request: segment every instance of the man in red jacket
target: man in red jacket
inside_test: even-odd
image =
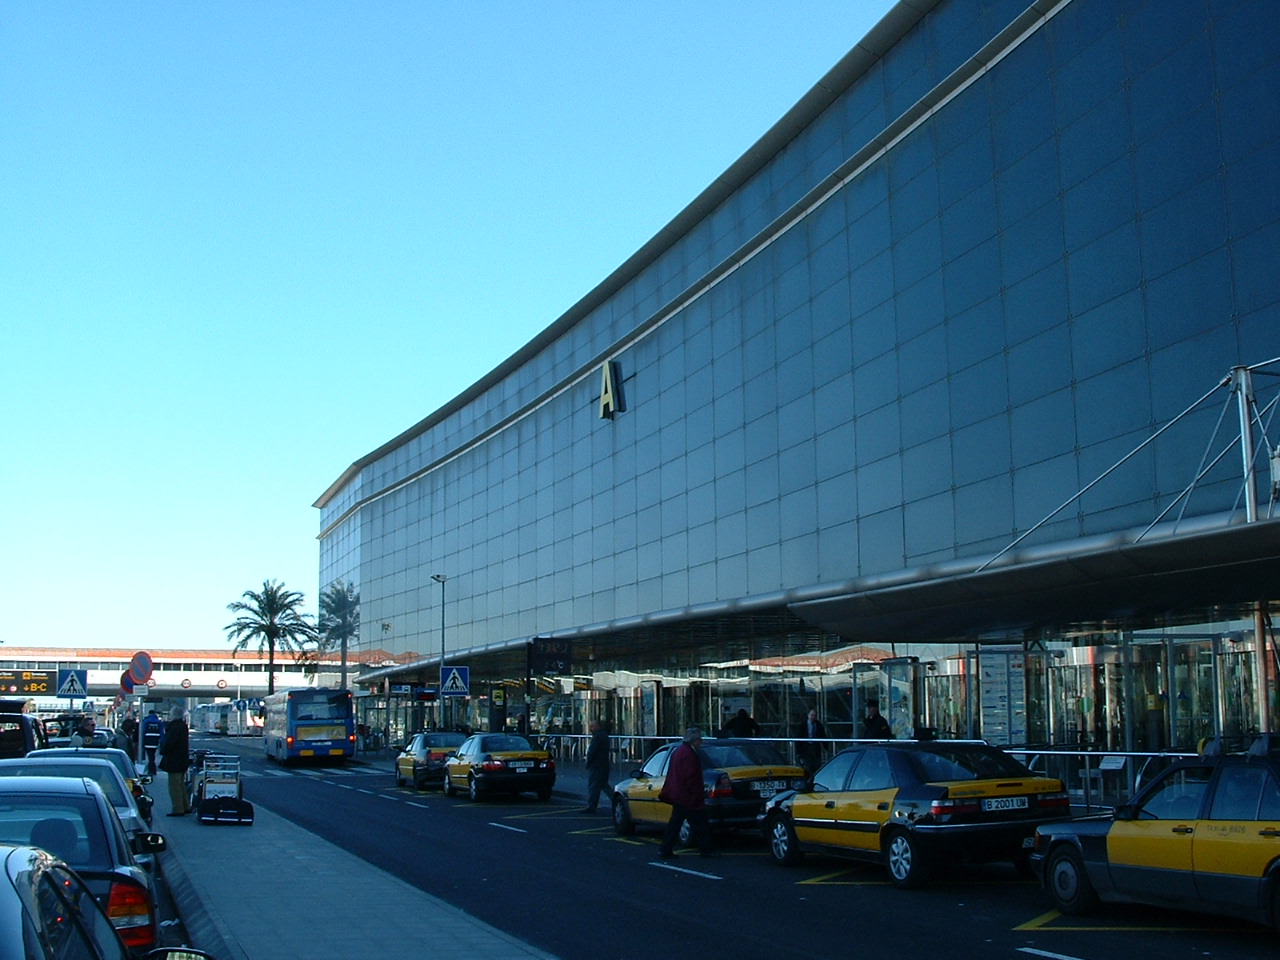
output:
[[[682,744],[673,751],[659,799],[672,805],[672,810],[658,855],[665,860],[674,857],[674,848],[684,821],[689,821],[694,843],[704,857],[714,855],[710,843],[710,828],[707,815],[702,763],[699,751],[702,739],[702,731],[697,726],[686,729]]]

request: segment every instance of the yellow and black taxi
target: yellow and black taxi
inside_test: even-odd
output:
[[[455,752],[466,739],[464,734],[453,732],[423,732],[414,735],[396,758],[395,767],[396,786],[404,786],[407,782],[419,790],[443,784],[445,760],[450,752]]]
[[[1009,860],[1023,872],[1029,872],[1028,860],[1038,825],[1070,817],[1069,799],[1061,780],[1038,776],[1005,752],[980,741],[890,741],[860,744],[842,751],[816,772],[809,789],[780,794],[767,803],[761,820],[774,860],[787,865],[798,863],[806,851],[830,853],[883,864],[893,884],[903,889],[920,885],[935,864]]]
[[[707,815],[712,828],[755,827],[765,802],[782,791],[802,788],[806,782],[805,769],[789,762],[773,743],[748,738],[703,739],[701,750]],[[612,808],[614,827],[619,836],[633,834],[637,824],[663,828],[671,815],[671,807],[657,799],[665,782],[671,755],[680,743],[671,743],[658,748],[629,778],[618,783],[613,789]],[[687,821],[682,828],[681,843],[689,843]]]
[[[1134,902],[1231,916],[1280,926],[1280,740],[1274,734],[1259,738],[1245,754],[1224,754],[1212,743],[1202,756],[1177,761],[1111,814],[1039,827],[1033,862],[1052,901],[1065,914],[1086,913],[1101,901]]]
[[[464,789],[473,801],[495,793],[518,794],[524,792],[535,792],[539,800],[545,801],[550,798],[556,777],[555,761],[547,751],[535,748],[524,736],[502,733],[481,733],[469,737],[446,758],[444,769],[443,790],[446,796],[453,796]]]

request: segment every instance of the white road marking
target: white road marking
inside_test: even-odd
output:
[[[1024,953],[1040,957],[1046,958],[1046,960],[1081,960],[1079,958],[1068,955],[1064,955],[1027,947],[1017,948],[1018,952]]]
[[[494,822],[490,822],[489,825],[514,832],[524,833],[528,834],[528,831],[523,829],[510,826],[505,824]]]
[[[714,880],[722,880],[722,877],[712,874],[676,866],[670,863],[656,862],[651,866]]]

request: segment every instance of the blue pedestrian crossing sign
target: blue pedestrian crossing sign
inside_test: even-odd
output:
[[[469,696],[469,667],[463,666],[445,667],[441,685],[441,696]]]
[[[76,670],[72,669],[58,669],[58,682],[55,697],[70,698],[82,699],[87,697],[87,669]]]

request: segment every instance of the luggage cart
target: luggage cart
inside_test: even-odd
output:
[[[253,805],[244,799],[239,756],[225,755],[199,749],[194,757],[191,788],[193,808],[200,823],[228,823],[252,825],[254,817]]]

